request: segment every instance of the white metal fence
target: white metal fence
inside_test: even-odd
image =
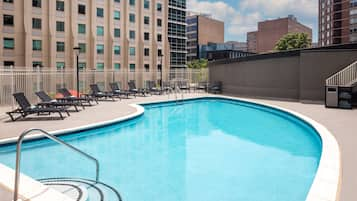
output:
[[[348,86],[352,84],[357,81],[357,61],[335,74],[326,80],[326,86]]]
[[[76,90],[76,69],[60,70],[45,70],[46,68],[41,69],[37,68],[32,70],[27,69],[11,68],[6,69],[0,67],[0,106],[16,106],[12,94],[18,92],[24,92],[30,101],[34,103],[38,101],[35,92],[43,90],[53,97],[57,94],[57,89],[65,87],[72,90]],[[159,84],[162,76],[163,82],[167,82],[186,81],[191,84],[196,84],[200,82],[208,82],[208,69],[175,69],[164,72],[156,71],[139,71],[132,72],[117,70],[106,70],[102,71],[90,70],[81,70],[79,74],[79,88],[81,93],[90,93],[89,84],[97,83],[103,90],[109,90],[109,83],[114,82],[118,82],[122,89],[127,89],[127,81],[134,80],[138,88],[143,88],[147,86],[147,81],[155,81]]]

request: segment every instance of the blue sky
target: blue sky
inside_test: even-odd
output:
[[[214,18],[220,19],[225,22],[225,40],[246,41],[246,32],[257,30],[257,22],[260,21],[281,17],[285,17],[290,14],[296,15],[298,21],[312,28],[313,30],[313,41],[317,41],[318,8],[318,0],[187,0],[188,10],[203,13],[212,14]]]

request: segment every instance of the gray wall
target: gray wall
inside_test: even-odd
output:
[[[306,101],[323,101],[325,94],[325,79],[357,60],[357,49],[351,50],[330,50],[309,50],[295,51],[284,53],[275,53],[271,54],[254,56],[239,60],[230,60],[213,62],[209,64],[210,72],[210,81],[222,81],[223,85],[223,93],[241,96],[262,97],[270,98],[287,99]]]

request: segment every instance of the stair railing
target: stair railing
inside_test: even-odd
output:
[[[357,81],[357,61],[355,61],[355,62],[348,66],[342,70],[333,75],[326,80],[326,86],[349,86],[353,84],[353,83]]]
[[[30,129],[23,132],[18,139],[16,149],[16,161],[15,178],[14,197],[14,201],[17,201],[18,199],[19,184],[20,174],[21,153],[21,146],[24,139],[27,135],[33,132],[38,132],[42,134],[49,139],[56,142],[69,148],[73,151],[78,153],[94,162],[96,166],[96,184],[99,180],[99,163],[97,159],[90,155],[71,145],[67,143],[55,136],[50,134],[44,130],[35,128],[36,129]]]

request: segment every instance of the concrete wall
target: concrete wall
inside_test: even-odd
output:
[[[298,100],[303,101],[323,101],[325,94],[325,79],[357,60],[357,49],[353,50],[314,50],[294,51],[283,53],[277,53],[253,56],[241,59],[220,61],[214,62],[209,64],[210,72],[210,81],[222,81],[223,85],[223,93],[244,96],[273,98]]]

